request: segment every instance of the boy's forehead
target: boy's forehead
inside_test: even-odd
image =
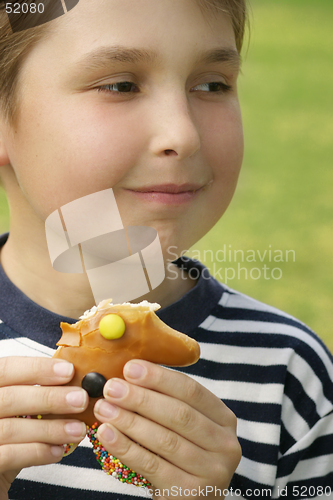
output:
[[[207,13],[204,14],[198,0],[144,0],[139,1],[129,0],[93,0],[80,0],[79,4],[65,16],[55,21],[55,29],[51,31],[50,41],[55,40],[64,55],[73,56],[73,62],[83,65],[99,65],[107,61],[140,62],[155,63],[162,48],[170,51],[180,48],[190,50],[194,58],[206,62],[220,60],[228,61],[236,66],[240,64],[236,47],[234,34],[230,19],[223,11],[207,17]]]

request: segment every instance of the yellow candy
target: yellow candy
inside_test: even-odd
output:
[[[99,330],[101,334],[104,338],[108,340],[117,339],[123,336],[125,329],[125,323],[123,319],[119,316],[115,314],[108,314],[102,318],[99,324]]]

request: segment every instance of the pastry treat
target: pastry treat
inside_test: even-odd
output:
[[[136,304],[127,303],[119,305],[113,305],[110,300],[106,300],[85,313],[76,324],[61,323],[63,334],[58,344],[59,347],[53,357],[70,361],[75,366],[75,375],[69,384],[83,387],[89,393],[89,405],[86,411],[74,416],[87,424],[87,434],[92,444],[94,453],[103,470],[108,474],[122,482],[140,487],[151,487],[150,483],[146,479],[123,464],[115,457],[109,454],[98,440],[96,434],[99,423],[93,413],[93,409],[97,399],[103,397],[103,390],[106,380],[115,377],[123,378],[123,368],[127,361],[134,359],[142,359],[152,362],[169,366],[187,366],[194,363],[199,359],[200,351],[199,346],[196,341],[164,324],[154,312],[161,307],[157,304],[151,304],[146,301]],[[65,455],[72,453],[78,445],[66,445],[65,450]],[[67,415],[69,419],[74,415]]]
[[[85,313],[78,322],[72,325],[65,323],[61,323],[63,334],[57,345],[59,346],[53,357],[70,361],[75,366],[75,374],[69,385],[81,386],[87,391],[90,397],[87,410],[75,416],[83,421],[90,427],[96,423],[96,418],[92,412],[97,399],[103,397],[103,388],[106,381],[114,377],[123,378],[123,367],[130,359],[142,359],[155,363],[175,367],[191,365],[199,359],[200,351],[198,343],[193,339],[169,327],[159,319],[155,312],[161,306],[144,301],[138,304],[127,303],[119,305],[112,304],[110,300],[105,300]],[[73,418],[73,415],[67,415],[66,418]]]

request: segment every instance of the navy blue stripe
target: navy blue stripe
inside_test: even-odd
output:
[[[302,460],[312,459],[319,457],[327,456],[327,461],[329,464],[332,460],[333,448],[333,435],[325,435],[327,436],[322,436],[314,441],[311,445],[309,449],[301,450],[284,456],[280,459],[278,467],[278,477],[284,477],[290,475],[293,471],[298,463]]]
[[[281,424],[280,445],[280,451],[282,455],[286,453],[296,442],[296,441],[290,434],[285,427],[282,421]]]
[[[132,500],[137,497],[130,495],[115,493],[82,490],[54,485],[50,485],[26,480],[17,479],[13,482],[9,492],[9,498],[13,500],[81,500]]]
[[[239,438],[239,442],[241,446],[242,450],[242,456],[254,461],[265,464],[277,465],[279,448],[278,445],[274,446],[274,445],[267,444],[250,441],[243,438]]]
[[[0,323],[0,336],[5,338],[6,339],[13,339],[20,338],[23,336],[21,335],[20,335],[13,330],[4,323]]]
[[[286,377],[285,388],[285,393],[291,400],[296,410],[302,417],[306,421],[310,428],[313,427],[320,418],[316,410],[316,406],[314,402],[305,392],[302,385],[296,377],[289,372]]]
[[[313,443],[310,448],[305,451],[303,459],[310,459],[319,457],[322,455],[333,455],[333,434],[329,435],[322,436],[316,439]],[[329,460],[333,460],[332,456]]]
[[[282,365],[264,366],[255,365],[234,363],[236,364],[223,363],[223,359],[219,362],[212,361],[204,359],[200,359],[196,364],[188,367],[184,371],[187,373],[193,375],[197,375],[208,379],[238,381],[252,383],[258,383],[262,384],[263,380],[267,384],[284,384],[284,380],[286,375],[286,367]]]
[[[168,306],[160,310],[156,313],[167,325],[179,331],[189,335],[192,330],[205,320],[220,299],[225,290],[223,286],[209,274],[208,269],[198,261],[192,260],[187,257],[180,257],[175,263],[179,268],[184,270],[190,278],[199,280],[194,287],[179,300]]]
[[[100,464],[98,463],[95,455],[92,449],[88,448],[78,447],[73,453],[66,457],[62,458],[61,464],[71,466],[81,467],[100,470],[101,468]]]
[[[223,400],[224,403],[232,410],[236,417],[253,422],[267,423],[280,425],[281,409],[279,404],[263,403],[259,403],[247,402],[231,400]]]

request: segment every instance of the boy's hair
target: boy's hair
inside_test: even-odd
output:
[[[36,27],[13,33],[5,10],[5,2],[0,1],[0,114],[8,124],[15,125],[18,116],[19,104],[19,98],[18,85],[21,67],[28,54],[39,41],[48,36],[54,22],[44,24]],[[246,4],[247,0],[193,0],[198,2],[200,6],[203,10],[220,10],[230,15],[235,35],[236,43],[239,53],[242,47],[247,19],[247,11]],[[22,21],[18,20],[18,29],[20,22],[25,23],[24,17]]]

